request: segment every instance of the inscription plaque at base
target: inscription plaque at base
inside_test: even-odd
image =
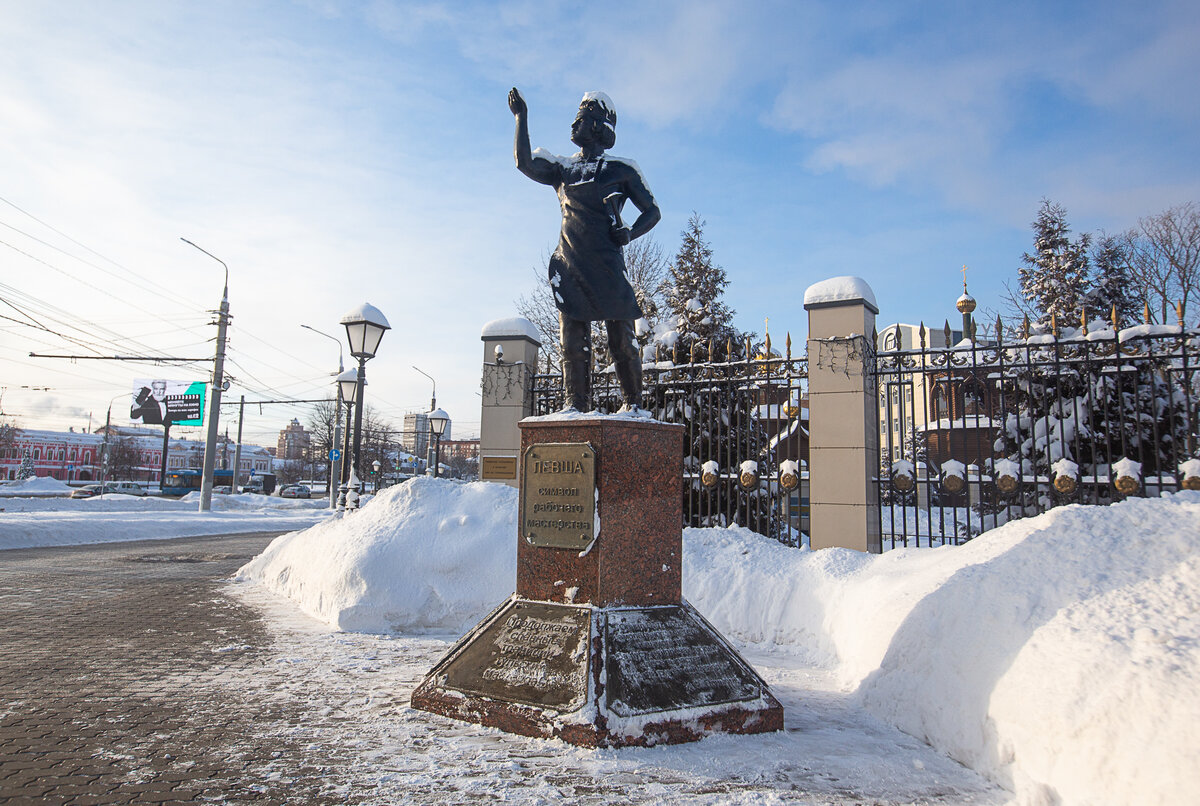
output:
[[[610,612],[606,629],[608,697],[610,708],[620,716],[631,716],[675,708],[704,706],[753,700],[761,696],[762,686],[753,671],[739,662],[736,657],[708,627],[681,606]]]
[[[586,700],[587,684],[586,670],[588,643],[590,632],[590,609],[580,607],[519,601],[506,609],[457,657],[444,670],[446,687],[491,698],[516,702],[568,712],[582,707]]]
[[[546,443],[531,446],[525,452],[522,464],[523,471],[520,487],[520,529],[522,537],[532,546],[584,550],[595,540],[595,451],[588,443]]]

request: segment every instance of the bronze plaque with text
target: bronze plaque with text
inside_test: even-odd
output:
[[[531,446],[524,452],[520,490],[520,529],[522,537],[533,546],[582,550],[587,548],[596,537],[595,514],[595,452],[591,445],[584,443],[546,443]]]
[[[587,690],[587,656],[590,632],[590,608],[519,601],[509,606],[461,655],[453,659],[445,668],[445,686],[459,691],[568,712],[576,710],[585,703]]]
[[[517,457],[499,456],[483,456],[481,464],[481,478],[487,480],[498,480],[515,479],[517,475]]]
[[[616,713],[625,717],[674,708],[703,707],[726,703],[752,700],[761,696],[762,687],[757,675],[723,644],[713,631],[685,609],[676,607],[611,611],[604,631],[608,649],[606,675],[609,706]]]

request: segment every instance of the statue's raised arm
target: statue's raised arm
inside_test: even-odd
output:
[[[515,118],[516,129],[514,140],[514,154],[517,167],[524,174],[530,178],[543,184],[554,184],[558,174],[557,165],[546,159],[533,157],[528,128],[528,107],[518,89],[511,88],[508,98],[509,107]]]

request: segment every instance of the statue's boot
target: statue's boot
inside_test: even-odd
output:
[[[621,388],[625,405],[629,409],[639,409],[642,405],[642,369],[639,361],[624,360],[614,362],[614,370]]]
[[[566,407],[582,412],[591,410],[591,381],[590,362],[586,360],[569,360],[564,362],[564,378],[563,383]]]

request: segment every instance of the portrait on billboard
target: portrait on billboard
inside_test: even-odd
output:
[[[162,379],[138,379],[134,381],[130,418],[132,422],[148,425],[166,425],[171,424],[200,426],[203,422],[203,412],[206,384],[199,382],[177,381]]]

